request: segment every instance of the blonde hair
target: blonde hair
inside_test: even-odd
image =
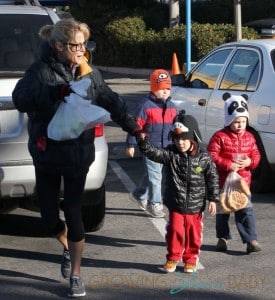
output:
[[[81,31],[84,35],[85,40],[88,40],[90,36],[90,30],[87,24],[79,22],[71,18],[65,18],[67,19],[62,19],[55,24],[53,25],[45,25],[41,28],[39,32],[39,36],[44,40],[45,40],[52,46],[54,46],[55,42],[67,43],[72,40],[75,36],[76,32]]]

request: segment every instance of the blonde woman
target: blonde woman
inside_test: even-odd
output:
[[[29,119],[29,150],[34,162],[36,178],[36,190],[40,205],[41,215],[50,231],[64,247],[61,266],[62,277],[70,279],[69,297],[80,297],[86,294],[83,280],[80,276],[80,268],[85,236],[81,212],[81,203],[87,172],[95,157],[94,141],[94,129],[85,130],[77,139],[59,142],[47,138],[47,126],[64,97],[70,93],[69,82],[87,77],[91,79],[91,85],[88,91],[89,99],[92,99],[92,103],[103,107],[111,113],[111,118],[120,125],[126,131],[133,135],[138,128],[134,117],[128,113],[127,107],[122,99],[107,86],[98,70],[88,62],[90,55],[86,47],[90,34],[88,26],[73,19],[62,19],[54,25],[46,25],[42,27],[39,33],[43,41],[41,48],[40,58],[27,70],[24,76],[18,83],[13,92],[13,100],[16,107],[19,111],[28,113]],[[62,177],[64,182],[64,212],[66,223],[60,219],[58,201]]]

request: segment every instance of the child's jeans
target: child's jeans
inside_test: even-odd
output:
[[[243,243],[247,243],[253,240],[257,240],[256,226],[255,221],[254,211],[253,207],[249,207],[244,209],[234,212],[235,216],[235,222],[239,233]],[[221,238],[230,239],[232,238],[229,225],[230,214],[217,214],[216,217],[216,234],[217,238]]]
[[[135,197],[139,199],[140,200],[147,200],[149,204],[162,203],[162,169],[163,165],[155,162],[144,156],[143,155],[143,160],[145,171],[145,173],[140,182],[138,186],[133,193]]]

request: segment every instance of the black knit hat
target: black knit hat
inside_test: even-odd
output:
[[[190,115],[186,115],[184,110],[181,110],[178,114],[174,119],[172,129],[171,136],[173,139],[176,135],[185,139],[191,139],[198,142],[202,142],[202,139],[201,134],[199,130],[197,121],[194,117]]]

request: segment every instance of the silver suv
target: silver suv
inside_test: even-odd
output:
[[[0,30],[0,212],[6,212],[18,206],[29,208],[36,202],[35,195],[35,179],[34,170],[27,146],[28,139],[27,126],[27,115],[19,112],[14,107],[11,96],[14,88],[17,82],[23,75],[25,70],[36,58],[38,54],[40,42],[38,32],[42,25],[55,23],[59,18],[52,9],[37,5],[31,5],[27,0],[25,5],[3,5],[3,3],[19,1],[0,1],[0,21],[1,25]],[[83,202],[83,220],[86,231],[94,231],[100,229],[103,224],[105,213],[105,194],[104,179],[106,174],[108,154],[108,149],[104,133],[104,126],[98,125],[96,129],[95,147],[96,151],[95,156],[95,160],[91,167],[87,177]],[[61,196],[61,207],[62,205],[62,194]]]

